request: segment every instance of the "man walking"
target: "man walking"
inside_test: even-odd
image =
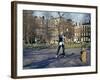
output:
[[[59,36],[58,47],[57,54],[56,55],[56,59],[58,57],[61,46],[62,48],[62,53],[63,51],[62,55],[65,56],[65,52],[64,41],[65,38],[62,32],[61,32]]]

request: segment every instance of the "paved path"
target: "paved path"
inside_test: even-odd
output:
[[[58,50],[54,49],[45,49],[39,50],[25,49],[23,51],[23,68],[26,69],[30,69],[45,68],[50,68],[65,67],[70,67],[85,66],[89,66],[90,64],[90,52],[91,51],[87,50],[88,57],[87,55],[87,63],[85,64],[82,63],[80,59],[80,53],[81,49],[77,48],[73,49],[66,49],[65,51],[66,55],[64,58],[61,54],[57,59],[55,56],[56,56],[56,51]],[[59,52],[61,53],[61,51]]]

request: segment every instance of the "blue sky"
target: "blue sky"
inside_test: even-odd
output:
[[[72,19],[72,21],[77,22],[88,22],[91,18],[91,14],[87,13],[83,13],[69,12],[60,12],[60,15],[64,15],[62,16],[66,19]],[[50,18],[52,16],[56,18],[56,17],[60,17],[59,16],[58,12],[52,11],[33,11],[33,16],[44,16],[48,18]]]

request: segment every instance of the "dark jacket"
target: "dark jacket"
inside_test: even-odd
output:
[[[59,42],[64,42],[64,36],[63,35],[59,35]]]

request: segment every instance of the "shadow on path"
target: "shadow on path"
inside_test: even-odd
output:
[[[66,60],[66,62],[70,61],[67,59],[72,59],[79,58],[79,55],[75,55],[75,53],[71,53],[73,54],[64,55],[66,56],[64,58],[63,55],[60,54],[58,58],[52,57],[45,59],[41,61],[33,62],[29,64],[22,66],[25,68],[33,69],[44,68],[48,68],[49,64],[54,63],[56,61],[60,62],[58,61],[64,59],[62,60]],[[61,66],[61,63],[59,63],[59,66]],[[55,65],[57,64],[56,62]],[[62,63],[63,63],[63,62],[62,61]]]
[[[29,67],[30,65],[30,68],[35,68],[33,69],[38,68],[45,68],[51,63],[55,61],[57,59],[55,57],[51,57],[53,58],[49,58],[38,62],[33,62],[30,64],[23,66],[25,67]]]
[[[25,65],[23,65],[23,69],[35,69],[44,68],[48,68],[57,67],[55,68],[60,67],[69,67],[84,66],[89,66],[90,64],[90,52],[87,53],[88,57],[87,62],[87,64],[83,64],[80,59],[80,53],[77,51],[72,50],[73,52],[68,51],[68,53],[67,51],[64,57],[62,54],[59,54],[58,58],[55,57],[56,55],[54,51],[52,50],[47,51],[49,50],[35,51],[34,51],[30,49],[31,50],[25,50],[24,55],[23,53],[23,58],[25,62]],[[29,62],[27,62],[28,59]]]

